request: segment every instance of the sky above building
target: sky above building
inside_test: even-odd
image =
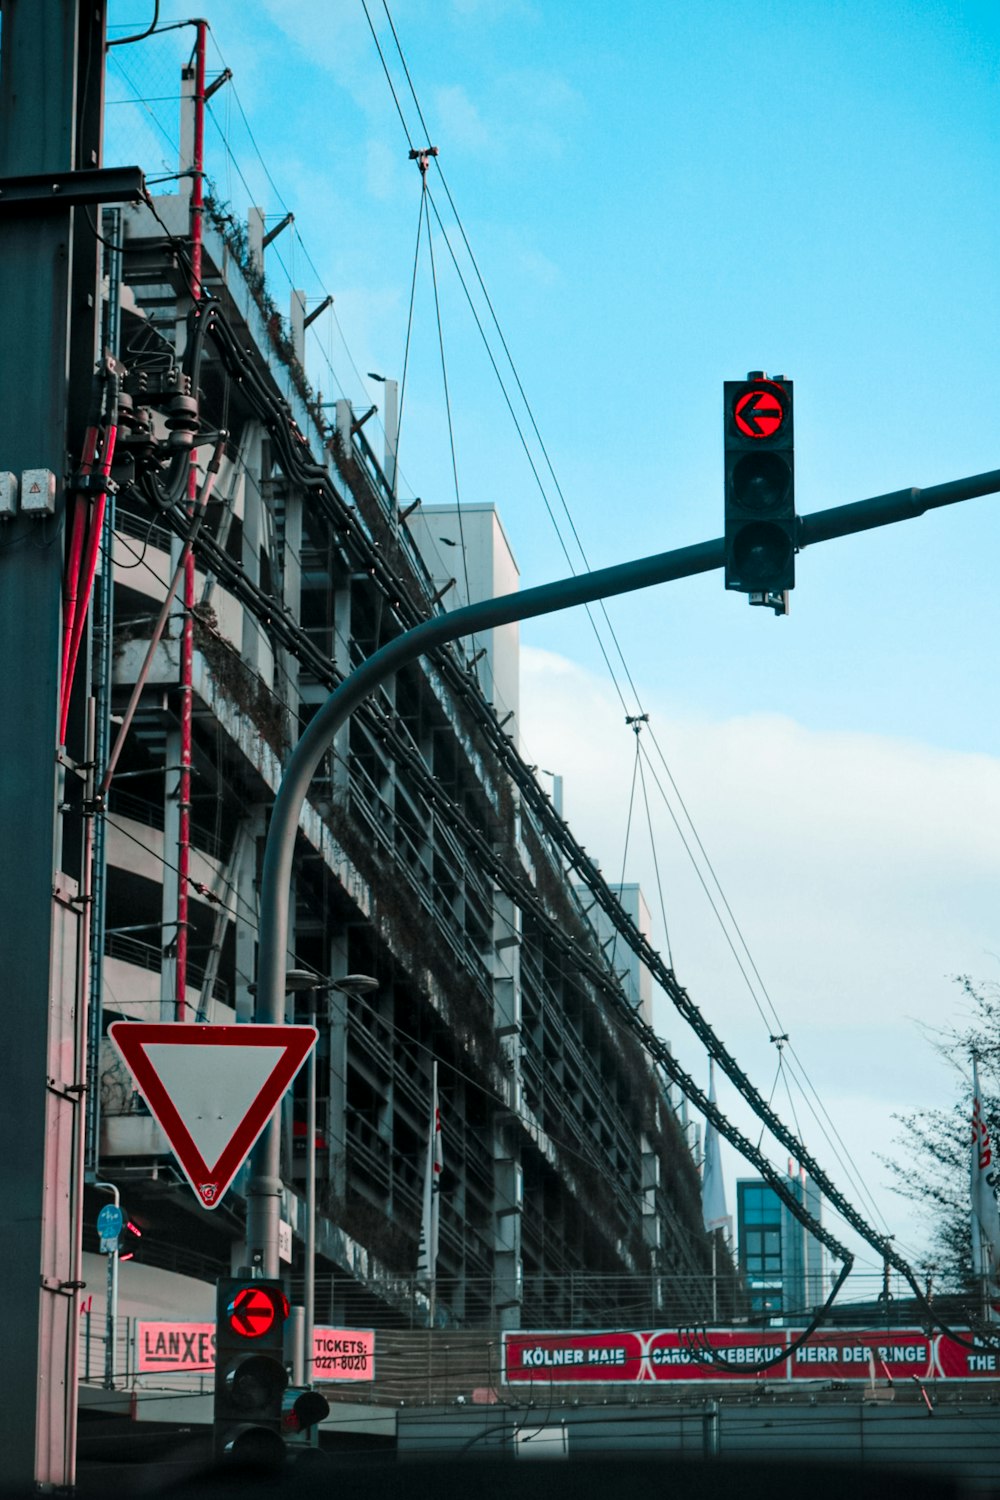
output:
[[[796,497],[800,513],[998,466],[1000,9],[974,0],[700,0],[393,0],[320,0],[203,0],[210,27],[209,78],[233,70],[211,100],[206,157],[212,195],[242,220],[250,203],[296,222],[268,248],[267,281],[280,308],[298,286],[312,308],[336,300],[309,328],[306,371],[324,398],[380,407],[368,428],[378,449],[384,389],[368,371],[404,380],[399,458],[401,502],[497,504],[525,586],[722,534],[722,383],[760,368],[795,379]],[[524,625],[520,738],[527,761],[564,777],[566,817],[610,880],[640,880],[653,913],[655,941],[750,1077],[870,1219],[917,1258],[924,1242],[918,1218],[887,1190],[878,1154],[907,1154],[892,1114],[952,1102],[960,1091],[921,1030],[962,1017],[956,974],[999,980],[1000,714],[996,689],[998,497],[803,551],[789,617],[779,619],[724,591],[719,573]],[[151,178],[177,172],[177,75],[194,37],[187,27],[109,53],[108,161],[139,160]],[[708,1061],[661,996],[656,1026],[704,1085]],[[110,0],[115,34],[146,28],[152,0]],[[837,1128],[872,1198],[862,1197],[826,1137]],[[755,1140],[758,1131],[721,1075],[718,1102]],[[160,25],[186,20],[190,6],[162,0]],[[436,145],[425,182],[409,151]],[[455,572],[462,542],[440,541]],[[724,1145],[729,1181],[743,1169]]]

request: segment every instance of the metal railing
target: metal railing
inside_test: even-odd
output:
[[[104,955],[142,968],[150,972],[161,972],[164,953],[161,946],[144,941],[124,932],[110,931],[105,934]],[[213,997],[223,1004],[231,1004],[229,984],[217,978],[213,981]],[[205,969],[189,963],[187,973],[191,988],[200,988],[205,978]],[[206,1019],[201,1014],[198,1019]]]

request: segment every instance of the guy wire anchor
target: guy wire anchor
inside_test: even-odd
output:
[[[416,161],[423,177],[426,177],[430,158],[439,156],[439,149],[435,146],[430,146],[426,148],[409,150],[409,160]]]

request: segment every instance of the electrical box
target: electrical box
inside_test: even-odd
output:
[[[52,471],[45,469],[31,469],[21,472],[21,509],[23,514],[40,515],[53,515],[55,510],[56,477]]]
[[[12,518],[16,513],[18,504],[18,476],[11,472],[0,472],[0,520]]]

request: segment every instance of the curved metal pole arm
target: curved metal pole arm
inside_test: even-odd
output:
[[[719,568],[723,565],[724,545],[722,538],[479,602],[422,622],[383,646],[346,677],[315,714],[292,753],[277,794],[266,838],[262,872],[255,1021],[276,1024],[283,1021],[289,895],[295,844],[301,809],[317,768],[341,727],[360,703],[398,669],[459,638],[525,619]],[[269,1277],[279,1274],[278,1209],[281,1193],[279,1132],[273,1119],[254,1148],[248,1191],[247,1242],[249,1261]]]
[[[283,1020],[288,903],[295,843],[301,809],[317,767],[337,733],[361,701],[400,668],[463,636],[720,568],[725,564],[725,539],[719,538],[476,603],[424,621],[393,639],[350,673],[319,709],[293,751],[278,790],[266,840],[262,876],[255,1020],[274,1024]],[[929,509],[1000,491],[1000,470],[924,489],[913,488],[799,517],[796,541],[799,547],[911,518]],[[254,1150],[248,1196],[247,1242],[250,1261],[270,1277],[278,1274],[278,1203],[281,1194],[279,1133],[272,1119]]]
[[[394,672],[449,642],[514,622],[721,567],[723,562],[723,540],[719,539],[472,604],[425,621],[387,643],[355,669],[326,700],[310,722],[292,754],[277,793],[266,840],[262,874],[261,911],[255,1020],[273,1024],[283,1019],[284,969],[287,938],[287,906],[299,814],[315,772],[337,733],[358,705]]]

